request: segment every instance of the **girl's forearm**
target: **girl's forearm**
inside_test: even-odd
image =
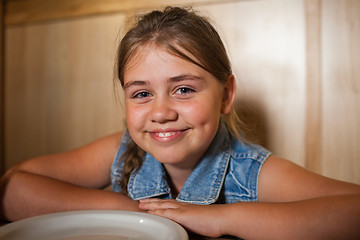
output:
[[[223,205],[222,214],[218,214],[222,219],[222,231],[226,234],[237,236],[246,239],[360,239],[360,195],[345,195],[343,196],[335,196],[288,203],[239,203]]]
[[[131,200],[127,196],[117,193],[95,189],[91,189],[80,187],[50,178],[29,173],[23,172],[15,172],[2,181],[1,186],[2,201],[1,212],[2,218],[12,221],[43,214],[62,211],[93,209],[115,209],[122,210],[141,211],[138,207],[137,201]]]

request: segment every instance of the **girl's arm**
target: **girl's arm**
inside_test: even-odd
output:
[[[100,190],[100,189],[110,184],[110,168],[121,139],[121,132],[113,135],[103,138],[78,149],[63,153],[34,158],[19,164],[15,166],[4,174],[0,180],[0,195],[2,202],[0,209],[0,217],[12,221],[32,216],[48,213],[69,210],[94,209],[116,209],[140,211],[137,202],[132,200],[121,194]]]
[[[259,203],[240,203],[204,206],[181,203],[171,200],[162,200],[152,199],[141,201],[140,208],[154,214],[169,218],[181,224],[190,230],[199,234],[214,237],[225,235],[232,235],[247,239],[360,239],[360,187],[357,185],[334,180],[310,172],[288,161],[272,156],[267,161],[261,170],[259,182]]]
[[[149,199],[141,201],[140,207],[149,213],[165,217],[177,222],[189,230],[198,234],[210,237],[217,237],[225,235],[230,235],[239,237],[245,239],[274,239],[278,240],[285,239],[328,239],[352,239],[357,240],[360,236],[360,231],[359,227],[360,221],[360,199],[359,195],[344,195],[338,196],[326,197],[286,203],[260,203],[250,202],[227,204],[216,204],[203,206],[176,202],[175,200],[169,200]]]

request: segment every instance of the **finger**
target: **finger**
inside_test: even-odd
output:
[[[177,200],[171,199],[166,199],[152,198],[148,198],[146,199],[142,199],[138,201],[141,202],[145,203],[154,202],[169,202],[167,201],[173,202]]]
[[[186,229],[195,233],[206,236],[214,237],[218,237],[221,235],[218,230],[217,223],[214,227],[214,220],[210,218],[205,219],[200,216],[195,216],[189,212],[183,211],[185,209],[178,208],[176,209],[159,209],[148,211],[148,213],[169,219],[181,225]]]
[[[181,205],[175,201],[159,200],[161,201],[141,201],[139,204],[139,208],[143,210],[149,210],[162,209],[177,208]]]
[[[161,201],[161,199],[157,198],[146,198],[148,199],[143,199],[139,200],[139,202],[146,203],[146,202],[150,202]]]
[[[159,209],[149,210],[148,213],[151,214],[159,216],[170,219],[171,220],[176,221],[178,220],[176,216],[178,215],[176,213],[178,212],[177,209],[167,208],[169,209]]]

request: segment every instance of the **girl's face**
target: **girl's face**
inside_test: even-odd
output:
[[[132,59],[128,63],[125,70],[124,81],[125,101],[128,130],[134,141],[145,151],[154,156],[157,160],[165,165],[189,169],[194,167],[211,143],[217,131],[221,113],[224,108],[222,99],[223,99],[224,86],[218,82],[214,76],[196,65],[168,53],[160,48],[152,47],[145,47]]]

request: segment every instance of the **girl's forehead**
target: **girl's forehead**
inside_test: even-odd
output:
[[[182,68],[184,67],[197,68],[196,64],[192,63],[191,62],[180,57],[172,53],[164,47],[157,46],[154,44],[150,44],[152,45],[147,45],[139,47],[133,54],[128,61],[125,67],[125,71],[124,72],[126,76],[130,72],[134,72],[134,70],[138,70],[140,68],[153,65],[155,68],[162,64],[170,64],[177,67]]]
[[[137,48],[129,59],[126,65],[126,66],[130,68],[142,63],[143,62],[145,61],[146,57],[147,57],[152,54],[160,55],[164,55],[166,53],[164,49],[161,48],[154,45],[144,45],[146,46],[141,46]]]
[[[144,47],[138,48],[126,65],[124,71],[124,85],[128,86],[133,82],[147,82],[158,83],[163,82],[170,83],[175,81],[168,81],[171,79],[203,79],[203,81],[220,84],[220,82],[209,72],[191,61],[176,55],[165,48],[152,45],[149,45]],[[183,54],[196,61],[198,60],[191,54],[187,55],[188,54],[185,50]],[[185,78],[184,76],[189,76]]]

